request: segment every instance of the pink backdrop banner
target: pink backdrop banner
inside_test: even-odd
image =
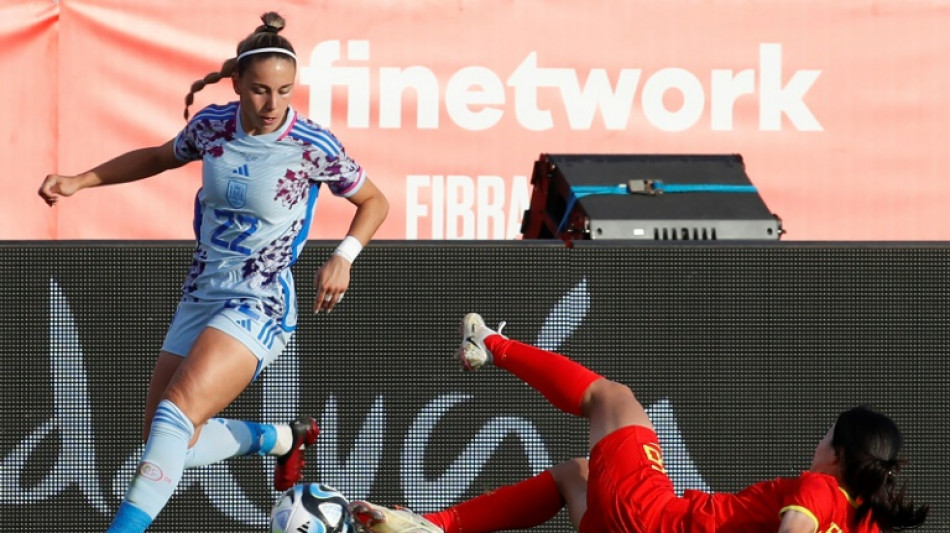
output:
[[[945,240],[950,238],[950,181],[942,163],[950,132],[950,3],[943,1],[752,1],[540,0],[276,2],[271,6],[287,19],[286,33],[299,54],[295,108],[331,129],[391,199],[392,211],[378,239],[518,239],[522,212],[529,206],[531,166],[541,153],[739,153],[767,206],[783,220],[787,240]],[[244,0],[163,1],[74,0],[50,1],[8,0],[0,7],[0,66],[7,112],[0,148],[6,194],[0,197],[0,239],[190,239],[194,197],[201,180],[198,163],[132,184],[84,191],[50,209],[34,194],[45,173],[78,173],[125,151],[168,141],[183,127],[183,99],[192,82],[217,69],[259,21],[261,2]],[[353,209],[348,202],[324,194],[309,237],[334,240],[344,234]],[[227,80],[198,93],[194,109],[235,98]]]

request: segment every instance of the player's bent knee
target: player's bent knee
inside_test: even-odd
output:
[[[164,399],[171,402],[177,406],[181,411],[192,423],[197,428],[204,424],[211,415],[207,414],[208,409],[199,395],[197,398],[193,395],[187,393],[187,388],[183,389],[172,385],[166,391],[164,395]]]
[[[632,391],[628,386],[620,383],[604,379],[594,383],[591,387],[590,393],[590,405],[596,405],[601,408],[610,407],[615,407],[627,405],[634,406],[639,406],[639,403]]]

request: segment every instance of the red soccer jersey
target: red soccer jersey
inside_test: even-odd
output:
[[[797,478],[780,478],[754,484],[735,494],[718,493],[710,494],[694,491],[686,491],[684,497],[690,501],[694,521],[710,525],[717,533],[776,533],[785,511],[794,510],[807,514],[814,519],[817,533],[879,533],[879,528],[866,518],[857,524],[855,516],[857,504],[839,485],[833,476],[806,471]]]

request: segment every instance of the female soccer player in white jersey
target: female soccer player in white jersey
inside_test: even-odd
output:
[[[160,146],[134,150],[78,175],[47,175],[38,192],[50,206],[84,188],[137,181],[200,159],[203,164],[202,188],[197,192],[194,227],[197,240],[193,262],[182,288],[183,293],[156,364],[147,395],[144,434],[147,442],[140,464],[108,532],[143,532],[166,504],[180,480],[184,468],[212,463],[235,455],[262,454],[279,456],[274,487],[283,491],[301,478],[304,447],[314,443],[318,430],[314,419],[305,417],[285,426],[211,418],[231,403],[285,347],[297,324],[294,284],[290,269],[304,246],[321,184],[357,206],[348,233],[332,256],[315,274],[316,312],[333,309],[349,286],[351,263],[376,232],[388,213],[387,199],[329,131],[300,115],[290,105],[298,65],[292,44],[279,34],[285,22],[277,13],[265,13],[262,25],[238,44],[236,56],[224,62],[222,69],[195,82],[186,98],[185,119],[195,93],[208,84],[230,77],[239,101],[202,108],[174,139]]]

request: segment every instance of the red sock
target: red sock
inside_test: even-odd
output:
[[[486,347],[491,351],[494,365],[511,373],[538,391],[555,407],[570,414],[581,416],[581,403],[585,392],[592,383],[603,377],[596,373],[562,355],[506,338],[500,335],[489,335],[484,341]]]
[[[544,523],[556,515],[565,503],[549,470],[545,471],[535,477],[486,493],[439,512],[424,515],[424,517],[443,529],[445,533],[488,533],[503,530],[512,530],[527,529]]]

